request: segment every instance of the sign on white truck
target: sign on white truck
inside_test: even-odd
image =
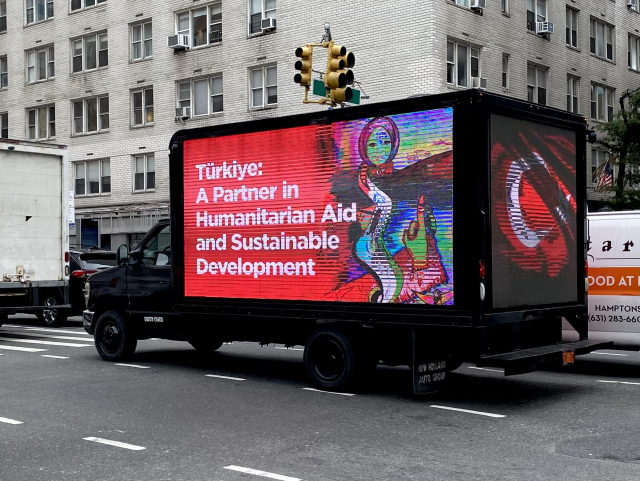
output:
[[[12,313],[34,313],[48,325],[60,324],[66,316],[65,309],[68,305],[69,256],[68,249],[69,160],[67,148],[63,146],[8,140],[1,140],[0,145],[0,326]]]
[[[618,212],[601,212],[588,214],[589,237],[587,242],[588,258],[588,275],[589,289],[588,293],[589,339],[614,342],[614,348],[628,350],[640,350],[640,211],[620,211]],[[570,341],[573,331],[565,322],[563,338]]]

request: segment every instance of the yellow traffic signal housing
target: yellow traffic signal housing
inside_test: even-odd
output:
[[[298,56],[301,60],[296,61],[295,65],[295,69],[301,71],[294,75],[294,82],[299,84],[302,86],[311,86],[312,60],[312,54],[313,50],[312,47],[306,46],[308,47],[300,47],[296,49],[295,54],[297,58]]]
[[[325,77],[325,86],[330,89],[341,88],[345,88],[347,84],[347,77],[345,73],[341,72],[345,67],[345,61],[343,58],[347,52],[345,47],[330,43],[328,46],[328,50],[327,67]]]
[[[344,88],[336,88],[331,90],[331,102],[336,103],[349,102],[353,97],[353,90],[349,87]]]

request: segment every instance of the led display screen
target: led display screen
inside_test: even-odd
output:
[[[454,301],[452,237],[453,233],[452,109],[441,109],[396,115],[224,136],[186,141],[184,149],[185,296],[201,297],[453,305]]]
[[[578,260],[576,202],[576,133],[569,130],[493,114],[491,118],[491,212],[493,308],[502,308],[541,305],[577,301],[577,264]]]

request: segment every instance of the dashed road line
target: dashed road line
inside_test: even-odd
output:
[[[1,417],[0,418],[0,422],[8,424],[16,425],[23,424],[23,422],[7,418]]]
[[[321,390],[313,388],[306,387],[301,389],[305,390],[310,391],[323,393],[340,395],[345,396],[354,396],[356,395],[352,393],[334,392]]]
[[[29,348],[16,346],[12,346],[0,345],[0,349],[1,349],[26,352],[40,352],[47,351],[47,349],[33,348]]]
[[[242,378],[234,377],[219,375],[207,374],[206,377],[218,378],[223,379],[239,381],[246,381],[246,379]]]
[[[480,370],[485,371],[501,373],[504,373],[504,371],[502,370],[485,368],[472,366],[468,366],[468,369]]]
[[[82,439],[106,445],[108,445],[122,448],[136,451],[145,450],[147,447],[138,446],[130,444],[117,441],[100,438],[94,437],[87,437]]]
[[[58,359],[69,359],[69,357],[53,355],[40,355],[43,357]]]
[[[34,337],[53,339],[78,341],[85,342],[93,342],[93,338],[83,338],[67,336],[58,336],[54,335],[42,334],[27,332],[17,332],[15,333],[11,332],[10,334],[15,335]],[[10,333],[6,333],[4,334],[8,334]]]
[[[495,418],[502,418],[506,417],[506,415],[484,412],[477,411],[464,409],[445,406],[436,405],[432,405],[429,407],[433,408],[461,412],[465,413],[485,416]]]
[[[615,356],[627,357],[628,356],[627,354],[617,353],[598,352],[592,352],[588,354],[598,355],[602,355]]]
[[[93,337],[84,331],[80,331],[62,330],[57,329],[41,328],[28,327],[24,330],[31,331],[37,331],[57,333],[68,334],[83,335],[81,336]]]
[[[119,366],[138,368],[141,369],[147,369],[151,368],[149,366],[145,366],[132,364],[118,363],[113,364]]]
[[[264,477],[281,481],[303,481],[299,478],[296,478],[268,472],[260,470],[238,466],[231,465],[223,468],[226,469],[231,470],[248,474]]]
[[[304,351],[304,349],[302,348],[296,348],[278,347],[276,345],[275,349],[283,350],[300,351]]]
[[[69,347],[90,347],[92,344],[84,344],[61,342],[53,341],[49,341],[33,340],[12,338],[0,337],[0,340],[13,342],[24,343],[37,344],[58,346]]]
[[[604,380],[598,380],[598,382],[605,383],[625,384],[626,385],[640,385],[640,382],[630,382],[624,381]]]

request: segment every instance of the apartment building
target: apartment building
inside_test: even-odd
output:
[[[306,112],[324,107],[302,104],[302,89],[293,82],[295,47],[322,39],[324,22],[329,22],[334,39],[356,53],[355,75],[369,98],[362,102],[377,102],[479,86],[498,93],[580,113],[593,125],[611,118],[617,108],[617,98],[625,89],[640,87],[640,10],[637,0],[404,0],[301,1],[287,0],[157,0],[146,2],[123,0],[0,0],[0,136],[69,145],[76,218],[70,243],[78,247],[96,245],[113,248],[122,243],[134,245],[157,219],[168,216],[168,142],[176,130]],[[595,148],[587,153],[588,167],[594,170],[609,154]],[[184,50],[168,47],[167,37],[180,34],[190,46]],[[589,199],[598,198],[589,179]]]

